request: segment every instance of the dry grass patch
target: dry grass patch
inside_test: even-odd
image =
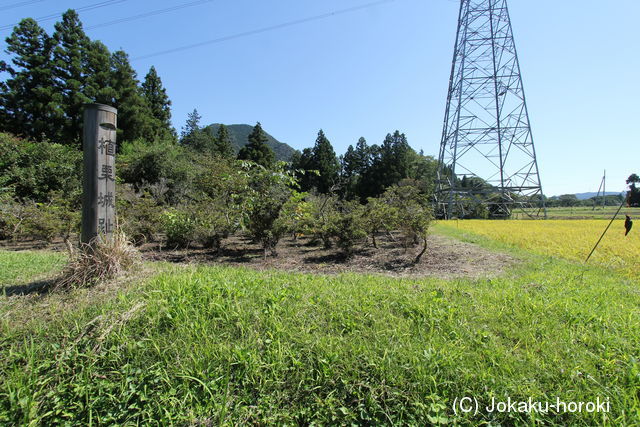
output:
[[[80,249],[71,253],[69,262],[63,271],[60,277],[55,280],[53,289],[63,289],[92,286],[99,282],[111,280],[132,269],[140,260],[139,253],[127,239],[124,233],[118,232],[110,239],[103,239],[99,237],[94,241],[88,244],[81,244]]]

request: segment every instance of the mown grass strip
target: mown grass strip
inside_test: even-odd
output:
[[[252,423],[311,423],[432,424],[457,422],[472,425],[482,422],[513,424],[544,422],[553,425],[630,425],[640,419],[639,389],[640,305],[638,294],[623,277],[546,257],[528,257],[528,262],[500,278],[471,280],[399,279],[361,275],[320,276],[216,267],[172,267],[105,302],[96,303],[80,296],[78,305],[45,321],[17,328],[6,318],[0,333],[4,358],[0,363],[3,380],[0,389],[0,422],[67,423],[188,423],[193,422]],[[456,417],[450,408],[454,398],[472,395],[488,405],[492,397],[517,399],[593,401],[598,397],[611,399],[611,414],[480,414],[476,417]]]

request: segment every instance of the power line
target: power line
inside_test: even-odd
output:
[[[46,0],[28,0],[30,1],[25,1],[1,7],[0,6],[0,11],[11,10],[9,9],[17,8],[22,6],[26,6],[32,4],[42,2]]]
[[[380,0],[362,5],[313,16],[283,23],[231,35],[209,40],[153,53],[132,58],[131,61],[135,61],[191,49],[211,44],[219,43],[235,39],[249,36],[310,22],[320,20],[339,15],[345,14],[362,10],[388,3],[394,2],[397,0]]]
[[[86,27],[87,30],[108,26],[120,23],[127,22],[148,17],[181,9],[215,1],[216,0],[201,0],[163,9],[160,9],[132,16],[114,20],[103,23],[90,26]]]
[[[75,9],[76,12],[84,12],[125,2],[126,0],[109,0],[96,3]],[[46,21],[50,20],[55,19],[62,15],[64,12],[57,13],[48,15],[34,19],[38,22]],[[0,27],[0,31],[10,29],[19,24],[19,23],[11,24]]]

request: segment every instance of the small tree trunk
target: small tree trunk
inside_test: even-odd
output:
[[[414,264],[417,264],[426,251],[427,247],[427,238],[425,235],[423,238],[423,243],[424,245],[421,251],[417,256],[414,262]]]
[[[375,232],[374,231],[371,235],[372,239],[372,243],[375,249],[379,249],[378,248],[375,236]]]

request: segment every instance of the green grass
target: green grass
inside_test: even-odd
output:
[[[66,256],[61,254],[41,251],[22,251],[18,252],[6,251],[0,251],[0,286],[14,285],[27,283],[36,279],[55,270],[60,270],[66,260]]]
[[[0,302],[0,424],[182,424],[199,422],[217,424],[434,424],[441,423],[476,424],[640,425],[640,295],[637,282],[622,278],[610,272],[512,249],[476,236],[457,234],[458,238],[470,240],[485,246],[510,251],[528,261],[500,278],[470,280],[400,279],[361,275],[320,276],[217,267],[160,265],[155,275],[128,285],[110,297],[94,298],[95,290],[77,291],[71,295],[50,295],[36,301],[7,298]],[[582,401],[610,398],[610,414],[486,414],[457,417],[450,408],[454,399],[470,395],[487,405],[492,397],[520,399]],[[25,322],[16,312],[21,306],[34,314]]]

